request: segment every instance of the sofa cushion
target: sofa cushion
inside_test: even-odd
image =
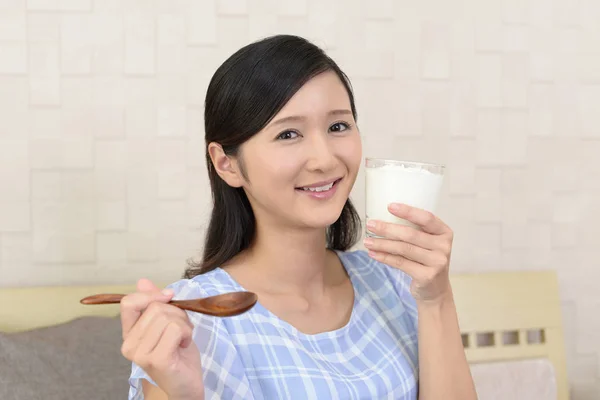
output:
[[[0,332],[0,399],[11,400],[57,400],[84,399],[113,400],[127,397],[129,376],[131,365],[120,353],[121,341],[120,319],[103,317],[83,317],[61,325],[25,332],[8,334]]]
[[[553,366],[548,359],[525,359],[524,360],[504,361],[477,364],[471,365],[471,370],[477,391],[480,400],[557,400],[557,392],[556,379]]]

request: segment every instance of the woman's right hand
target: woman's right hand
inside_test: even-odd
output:
[[[126,296],[121,301],[121,317],[123,337],[122,352],[124,357],[140,366],[156,383],[160,389],[165,392],[169,399],[186,400],[203,399],[204,388],[202,380],[202,372],[199,351],[192,338],[193,326],[189,320],[186,312],[174,306],[167,304],[173,296],[173,291],[163,292],[147,279],[141,279],[137,285],[137,292]]]

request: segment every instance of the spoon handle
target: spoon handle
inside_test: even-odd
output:
[[[98,294],[90,296],[81,299],[81,304],[89,305],[100,304],[118,304],[126,296],[123,294]]]
[[[229,317],[239,315],[251,309],[257,302],[258,298],[256,294],[251,292],[240,291],[212,296],[199,299],[183,300],[172,300],[167,303],[183,310],[195,312],[218,317]],[[86,297],[80,300],[80,303],[87,305],[100,304],[111,304],[120,303],[125,295],[123,294],[98,294]]]
[[[113,304],[119,304],[126,294],[97,294],[90,296],[81,299],[81,304],[90,305]],[[191,308],[182,301],[172,300],[167,303],[184,310],[197,311],[197,306]]]

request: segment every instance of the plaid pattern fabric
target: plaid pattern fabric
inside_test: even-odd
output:
[[[194,339],[201,352],[206,399],[274,400],[285,399],[365,399],[416,400],[418,384],[417,317],[416,306],[409,290],[410,278],[400,271],[375,261],[362,251],[337,252],[352,281],[355,293],[355,300],[349,323],[338,330],[311,335],[304,334],[271,313],[259,304],[243,315],[226,318],[217,318],[189,312],[190,320],[194,325]],[[176,299],[195,298],[244,289],[220,268],[205,274],[169,285],[176,293]],[[140,378],[153,382],[138,365],[133,364],[130,379],[129,399],[143,400]]]

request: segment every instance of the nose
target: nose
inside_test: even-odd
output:
[[[309,154],[307,165],[307,168],[312,171],[324,172],[328,172],[334,169],[337,165],[337,159],[334,150],[332,141],[329,139],[329,135],[320,133],[320,134],[311,135],[310,147],[307,149]]]

